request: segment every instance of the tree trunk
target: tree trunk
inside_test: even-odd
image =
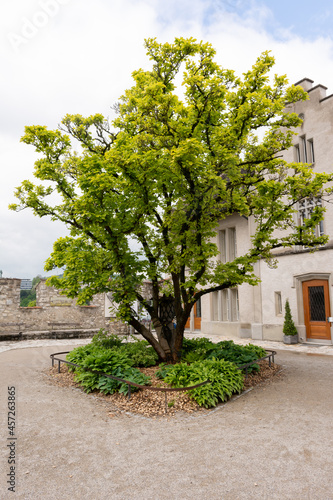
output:
[[[153,334],[143,325],[135,318],[133,316],[132,318],[129,322],[129,324],[135,328],[135,330],[143,336],[155,350],[162,361],[166,361],[166,353],[163,347],[168,347],[167,344],[165,346],[164,342],[160,343],[159,341],[160,339],[156,340]]]
[[[155,350],[157,353],[161,362],[172,364],[179,362],[181,358],[181,353],[184,335],[185,326],[188,315],[182,311],[181,317],[177,319],[176,329],[174,323],[169,321],[168,324],[162,324],[160,318],[152,316],[151,320],[156,332],[157,340],[155,337],[150,331],[135,318],[133,317],[129,323],[144,337]]]

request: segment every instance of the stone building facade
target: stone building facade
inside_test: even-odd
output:
[[[116,320],[114,314],[109,311],[108,303],[104,294],[96,295],[89,305],[78,306],[74,300],[61,295],[55,288],[47,286],[44,279],[38,284],[36,290],[36,307],[20,307],[20,279],[0,278],[0,337],[4,338],[7,334],[16,334],[20,337],[29,338],[39,332],[39,336],[67,336],[76,337],[93,335],[102,328],[114,333],[124,334],[129,332],[128,326]]]
[[[216,334],[257,339],[274,340],[283,341],[284,308],[286,299],[289,299],[292,315],[298,331],[300,342],[312,342],[324,344],[332,344],[332,323],[328,320],[333,314],[333,204],[325,203],[326,210],[324,221],[316,229],[317,233],[330,235],[328,243],[313,254],[308,249],[296,247],[277,251],[278,268],[270,268],[263,260],[256,264],[255,271],[262,281],[256,288],[245,284],[233,289],[212,293],[202,297],[200,307],[194,308],[189,326],[190,330],[200,330],[205,334]],[[319,85],[313,86],[313,81],[306,78],[297,83],[308,92],[308,100],[290,105],[287,111],[296,113],[304,120],[294,139],[294,146],[281,153],[287,162],[309,162],[315,172],[333,172],[333,95],[326,95],[326,87]],[[226,251],[227,260],[232,260],[233,255],[241,255],[250,247],[253,221],[234,215],[220,223],[216,233],[216,242],[220,251],[220,259]],[[321,199],[308,199],[299,204],[296,216],[300,224],[316,204],[324,203]],[[197,308],[200,312],[200,321],[195,321]]]

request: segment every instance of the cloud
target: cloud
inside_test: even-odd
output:
[[[47,275],[57,274],[58,272],[45,273],[43,270],[45,260],[49,257],[53,247],[53,242],[61,236],[64,236],[66,232],[62,224],[45,219],[37,219],[30,213],[25,211],[23,212],[10,214],[0,222],[0,235],[1,257],[0,268],[3,272],[4,277],[19,278],[32,278],[38,274]],[[20,220],[15,220],[18,216]]]

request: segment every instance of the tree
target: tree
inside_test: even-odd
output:
[[[302,244],[312,247],[326,242],[325,237],[315,237],[313,229],[322,217],[323,208],[317,207],[302,228],[294,222],[295,206],[300,199],[321,193],[324,185],[331,177],[325,174],[315,174],[305,165],[295,163],[287,165],[277,153],[291,146],[293,129],[302,123],[297,115],[284,113],[285,104],[307,99],[302,87],[288,86],[286,76],[275,76],[269,85],[269,72],[275,61],[268,52],[263,53],[242,79],[214,62],[215,52],[210,44],[179,38],[172,44],[159,44],[154,38],[144,42],[153,65],[150,70],[133,72],[134,86],[125,92],[115,107],[116,118],[111,122],[99,114],[85,118],[80,115],[66,115],[59,129],[50,132],[45,126],[27,126],[22,141],[33,145],[42,156],[35,164],[35,177],[48,183],[40,186],[25,180],[15,193],[20,202],[11,209],[32,208],[35,215],[62,221],[70,230],[70,236],[58,239],[45,267],[46,271],[66,267],[63,276],[50,278],[47,282],[82,303],[97,293],[112,292],[120,317],[134,327],[156,350],[161,360],[173,362],[179,359],[186,321],[195,302],[205,294],[246,283],[254,285],[259,281],[253,271],[253,264],[261,258],[270,259],[274,248]],[[227,263],[217,262],[218,249],[212,240],[218,221],[236,213],[255,221],[256,229],[252,237],[252,246],[246,253]],[[157,339],[140,323],[132,306],[136,299],[150,315],[157,334]],[[152,283],[152,301],[142,294],[141,286],[146,278]],[[176,328],[172,328],[164,310],[170,304],[176,319]],[[184,68],[181,91],[175,87]],[[71,141],[81,146],[80,153],[73,150]],[[54,191],[62,199],[52,203]],[[257,136],[261,130],[266,131],[260,142]]]
[[[30,290],[20,290],[20,306],[23,307],[31,307],[36,306],[36,288],[37,284],[41,281],[42,278],[41,275],[38,275],[32,279],[32,289]]]
[[[294,336],[298,334],[296,327],[292,318],[289,301],[287,298],[285,305],[285,315],[284,320],[283,331],[284,335],[290,336]]]
[[[36,290],[36,288],[38,284],[42,279],[42,276],[39,274],[33,278],[32,281],[32,289]]]
[[[20,307],[29,307],[29,304],[31,301],[36,299],[36,291],[34,290],[20,290]]]

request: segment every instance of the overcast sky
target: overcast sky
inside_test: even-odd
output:
[[[19,142],[26,125],[46,125],[51,129],[56,127],[66,113],[94,114],[98,112],[108,116],[111,106],[126,89],[132,85],[131,72],[148,64],[143,45],[144,38],[156,36],[159,42],[172,41],[175,36],[192,37],[212,43],[217,52],[217,59],[224,67],[233,69],[239,74],[248,70],[262,51],[271,50],[276,59],[275,72],[288,75],[290,83],[295,83],[305,76],[328,87],[328,94],[333,93],[333,3],[328,0],[309,1],[287,0],[95,0],[15,0],[2,3],[0,21],[1,42],[0,46],[1,62],[0,90],[1,102],[0,127],[0,161],[1,167],[0,196],[0,267],[4,277],[31,278],[38,274],[44,275],[44,263],[52,250],[52,243],[66,232],[60,224],[35,217],[27,210],[17,213],[8,210],[8,204],[15,201],[13,191],[24,179],[33,179],[34,148]]]

